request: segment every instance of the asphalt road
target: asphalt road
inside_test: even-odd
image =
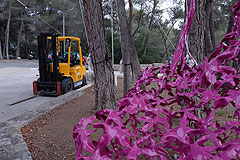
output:
[[[32,82],[37,79],[38,69],[38,61],[34,60],[8,60],[10,61],[5,60],[1,60],[0,63],[0,123],[3,122],[7,121],[7,120],[18,116],[24,114],[24,113],[33,111],[43,104],[49,101],[53,101],[55,97],[41,97],[39,96],[33,99],[11,106],[8,104],[11,104],[29,97],[33,96],[32,86]]]
[[[78,89],[65,94],[58,97],[48,97],[38,96],[34,98],[12,106],[8,105],[16,102],[33,96],[32,86],[32,82],[38,78],[36,75],[38,74],[38,61],[34,60],[10,60],[8,61],[4,60],[0,60],[0,160],[11,160],[15,159],[24,160],[32,160],[31,156],[21,134],[20,128],[28,123],[60,105],[66,103],[71,100],[84,94],[84,90],[92,85],[91,83],[85,86]]]

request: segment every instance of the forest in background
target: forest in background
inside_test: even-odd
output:
[[[65,21],[66,35],[71,36],[80,37],[84,55],[88,55],[88,46],[86,38],[78,0],[32,0],[30,1],[22,0],[23,5],[16,0],[1,0],[0,5],[0,49],[2,52],[3,58],[7,58],[7,54],[12,55],[18,55],[23,58],[26,58],[32,52],[37,53],[37,34],[41,32],[62,32],[63,25],[62,24],[63,12],[65,15]],[[140,63],[147,63],[166,62],[168,59],[174,52],[174,48],[177,44],[181,29],[183,25],[186,14],[186,2],[182,0],[131,0],[133,4],[132,14],[133,16],[128,17],[129,21],[132,25],[132,33],[136,49],[139,57]],[[217,1],[211,0],[211,19],[209,24],[213,32],[215,46],[226,33],[231,31],[233,16],[231,9],[236,0],[219,0]],[[114,57],[115,63],[119,63],[122,57],[121,51],[120,36],[116,5],[114,5],[114,12],[113,16],[114,24]],[[107,41],[110,49],[111,47],[111,9],[109,4],[109,0],[104,0],[103,5],[104,23],[107,35]],[[126,6],[128,13],[131,12],[131,5],[130,7],[126,0]],[[166,6],[162,6],[167,2],[174,5]],[[206,6],[205,10],[210,6]],[[23,6],[24,3],[26,7]]]

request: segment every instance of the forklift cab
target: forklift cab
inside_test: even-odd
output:
[[[58,47],[57,51],[58,57],[61,57],[59,61],[59,71],[64,75],[70,77],[72,77],[73,81],[76,82],[82,79],[86,72],[86,69],[82,61],[82,54],[80,42],[80,38],[74,37],[58,37],[57,40]],[[76,49],[77,47],[78,51],[76,53]],[[75,49],[75,51],[73,50],[73,46]],[[71,45],[75,44],[75,46],[74,46]],[[66,46],[66,50],[65,52],[65,48]],[[65,42],[65,46],[64,44]],[[79,56],[79,60],[78,58]]]
[[[80,57],[82,57],[80,41],[80,39],[75,37],[58,37],[58,49],[57,53],[59,56],[59,62],[62,63],[68,63],[70,59],[70,66],[79,65],[81,66],[83,64],[80,64]],[[72,49],[73,47],[77,48],[76,47],[80,48],[80,49],[76,51],[76,48],[74,52]],[[73,42],[76,45],[74,46],[72,45]],[[68,54],[69,52],[70,54],[70,55]]]
[[[58,96],[86,84],[86,80],[85,75],[86,73],[86,69],[82,62],[82,55],[80,42],[80,38],[74,37],[63,37],[56,34],[50,33],[42,33],[38,35],[38,46],[39,68],[40,78],[36,81],[33,82],[33,89],[35,96],[39,93],[43,95],[54,95]],[[74,44],[74,51],[72,45]],[[50,59],[49,56],[51,52]],[[79,58],[79,62],[78,60],[77,56]]]

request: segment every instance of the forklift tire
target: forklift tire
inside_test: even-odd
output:
[[[86,79],[85,75],[84,77],[83,75],[82,83],[81,87],[82,85],[82,87],[86,85],[87,84]]]
[[[73,90],[73,83],[71,78],[65,78],[67,79],[63,79],[62,84],[62,94],[64,94]]]

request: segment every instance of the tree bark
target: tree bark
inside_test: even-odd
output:
[[[132,33],[132,27],[133,13],[133,0],[128,0],[129,4],[129,28],[131,35]]]
[[[132,30],[132,26],[133,14],[133,0],[129,0],[129,10],[130,8],[129,17],[129,36],[132,53],[131,51],[131,62],[132,78],[133,82],[135,82],[138,78],[139,73],[141,72],[140,65],[138,57],[135,46],[134,45]]]
[[[8,18],[7,25],[5,33],[5,49],[6,47],[5,51],[6,53],[5,54],[7,59],[9,59],[9,34],[10,24],[11,16],[12,4],[12,0],[10,0],[10,6],[8,12]]]
[[[196,2],[194,18],[192,24],[189,34],[189,48],[191,53],[196,60],[198,64],[201,64],[203,62],[204,58],[204,29],[205,20],[204,18],[205,0],[198,0],[194,1]]]
[[[150,33],[153,29],[153,25],[154,17],[156,9],[158,2],[158,0],[154,0],[153,4],[153,8],[151,12],[151,15],[148,27],[148,30],[146,35],[144,39],[143,45],[144,47],[143,54],[146,54],[147,52],[147,48],[148,46]]]
[[[20,48],[21,38],[23,27],[23,19],[21,19],[21,23],[19,32],[18,36],[17,49],[16,53],[16,57],[19,57],[20,53]],[[22,9],[21,16],[22,18],[23,11]]]
[[[141,69],[139,60],[138,55],[136,49],[134,45],[133,37],[130,33],[129,35],[130,45],[130,49],[131,53],[130,51],[131,55],[130,53],[131,58],[131,62],[132,78],[134,83],[135,85],[135,83],[138,78],[138,77],[141,73]]]
[[[26,53],[27,51],[27,55],[29,55],[31,51],[31,45],[30,36],[29,31],[30,33],[28,26],[27,27],[27,23],[26,21],[24,27],[25,27],[24,31],[25,29],[25,40],[27,48]]]
[[[230,11],[229,16],[229,20],[228,24],[227,33],[230,33],[232,30],[234,19],[232,11]]]
[[[0,40],[0,59],[3,59],[2,50],[1,45],[2,45]]]
[[[129,49],[130,45],[129,35],[129,28],[126,15],[125,6],[124,1],[121,0],[117,0],[118,13],[119,21],[120,35],[122,56],[123,58],[123,67],[124,79],[124,83],[123,94],[125,95],[127,92],[131,87],[131,53]]]
[[[83,0],[84,10],[85,14],[85,18],[87,29],[89,41],[89,45],[91,54],[91,58],[93,66],[94,74],[94,79],[95,101],[95,109],[99,110],[107,108],[114,108],[116,104],[114,84],[114,72],[113,67],[111,61],[111,55],[108,47],[107,47],[105,31],[104,26],[104,22],[102,10],[102,0]]]
[[[210,14],[210,18],[208,19],[210,19],[209,24],[210,29],[209,27],[210,31],[210,34],[212,42],[213,48],[214,50],[216,47],[216,41],[214,31],[215,33],[214,29],[214,25],[213,14],[213,9],[212,9]]]
[[[3,53],[2,51],[3,58],[6,58],[5,52],[6,54],[5,49],[6,51],[5,43],[3,43]]]
[[[206,8],[205,6],[206,13],[205,28],[205,56],[208,56],[213,52],[214,48],[215,39],[214,38],[213,28],[212,9],[212,2],[213,2],[212,0],[208,0],[207,2],[206,0],[206,6],[205,4]]]
[[[125,5],[124,0],[117,0],[117,4],[119,21],[120,30],[121,42],[121,47],[123,60],[124,70],[124,96],[127,91],[127,90],[131,88],[132,84],[131,83],[131,77],[130,73],[132,68],[132,75],[133,81],[134,83],[141,71],[138,56],[133,42],[133,38],[131,34],[130,29],[131,26],[129,26],[126,14]]]
[[[231,7],[229,7],[229,18],[227,32],[225,33],[230,33],[232,30],[233,25],[234,21],[234,17],[233,13],[231,9]],[[230,42],[229,40],[225,43],[227,43],[228,46]]]

